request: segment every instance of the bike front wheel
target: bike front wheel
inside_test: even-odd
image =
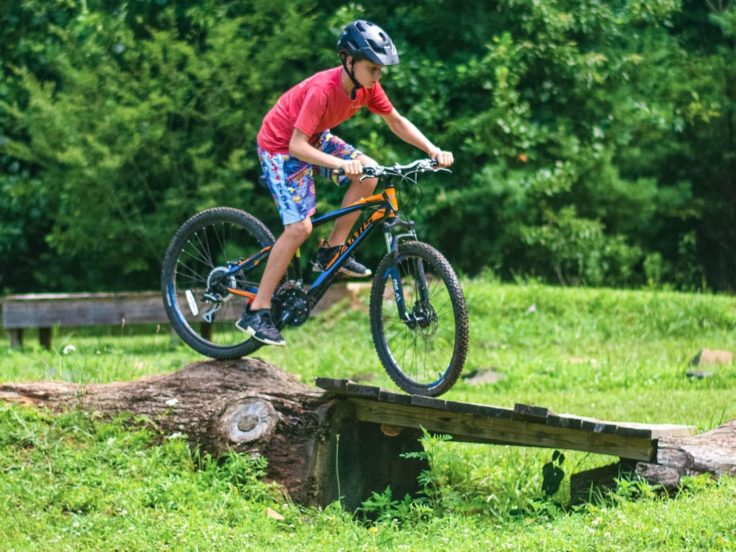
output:
[[[457,276],[445,257],[429,244],[410,240],[399,245],[397,254],[388,254],[380,263],[373,280],[370,302],[370,319],[374,346],[385,369],[394,382],[406,392],[419,395],[438,396],[450,389],[460,375],[467,355],[469,332],[466,304]]]
[[[259,348],[261,344],[235,328],[234,323],[242,315],[247,301],[257,290],[265,263],[259,257],[266,247],[273,244],[275,238],[263,223],[248,213],[232,208],[219,207],[204,211],[187,220],[175,234],[164,256],[161,278],[164,306],[172,327],[185,343],[201,354],[217,359],[233,359],[247,355]],[[249,270],[232,271],[232,269],[250,258],[259,259],[258,263],[248,263]]]

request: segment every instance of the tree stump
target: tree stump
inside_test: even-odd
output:
[[[726,475],[736,476],[736,419],[713,430],[697,435],[660,438],[657,444],[656,462],[643,462],[622,458],[616,463],[570,475],[571,502],[576,503],[589,500],[594,490],[613,489],[616,485],[616,478],[638,475],[654,485],[661,485],[666,491],[674,491],[679,487],[683,477],[705,474],[710,474],[715,477]]]
[[[421,450],[418,432],[405,431],[394,437],[381,432],[379,425],[360,423],[352,417],[351,406],[323,391],[304,385],[288,374],[258,358],[227,361],[209,361],[193,364],[175,373],[144,378],[137,381],[82,385],[54,382],[12,383],[0,384],[0,400],[61,411],[76,408],[109,416],[127,413],[148,417],[164,434],[181,433],[187,435],[190,442],[217,456],[229,451],[263,455],[268,461],[267,478],[279,483],[295,502],[308,505],[324,505],[339,499],[348,509],[355,509],[375,491],[380,493],[390,484],[396,497],[415,493],[418,489],[417,477],[427,463],[399,458],[402,452]]]
[[[715,476],[728,475],[736,476],[736,419],[711,430],[698,435],[673,439],[661,439],[658,444],[657,463],[638,463],[635,472],[652,483],[660,484],[670,489],[679,486],[682,476],[697,475],[708,473]]]

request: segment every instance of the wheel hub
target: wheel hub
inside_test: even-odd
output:
[[[215,267],[209,274],[207,278],[207,292],[204,294],[206,299],[213,302],[219,302],[224,300],[229,294],[228,288],[236,288],[236,280],[234,275],[228,275],[229,269],[226,267]]]
[[[438,319],[436,312],[430,303],[417,302],[414,306],[411,313],[409,322],[407,320],[407,325],[412,329],[428,330],[430,334],[435,332],[436,330]]]

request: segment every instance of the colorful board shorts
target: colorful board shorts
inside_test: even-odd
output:
[[[272,154],[258,147],[258,152],[264,177],[277,206],[281,218],[284,225],[295,223],[311,217],[316,212],[316,194],[313,174],[314,166],[286,154]],[[362,155],[360,151],[327,130],[322,133],[315,147],[325,153],[343,159],[355,159]],[[350,182],[349,176],[335,176],[330,168],[316,167],[319,174],[339,185],[343,185]]]

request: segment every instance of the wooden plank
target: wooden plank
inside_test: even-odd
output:
[[[443,400],[430,397],[423,396],[417,395],[411,395],[411,404],[417,406],[430,408],[440,410],[446,410],[447,402]]]
[[[344,391],[347,384],[350,380],[344,379],[337,379],[321,377],[317,377],[315,381],[316,386],[328,391]]]
[[[517,403],[514,406],[514,419],[532,421],[544,423],[550,413],[547,408]]]
[[[599,432],[590,432],[525,421],[458,413],[411,405],[394,404],[353,398],[357,418],[362,421],[394,425],[399,427],[424,428],[430,431],[448,434],[463,440],[490,442],[524,446],[556,448],[586,451],[617,456],[629,459],[651,461],[656,457],[656,441],[641,437],[630,437],[615,433]]]
[[[143,293],[56,294],[21,295],[9,296],[3,300],[3,325],[7,328],[28,328],[62,326],[83,326],[90,325],[161,322],[167,321],[161,294],[157,292],[141,292]]]
[[[512,419],[514,414],[513,410],[506,408],[492,406],[474,403],[464,403],[447,401],[446,405],[446,409],[451,412],[467,414],[480,415],[498,418]]]
[[[483,415],[504,418],[511,418],[514,410],[482,404],[453,402],[445,400],[393,392],[380,388],[376,398],[378,401],[399,404],[413,404],[430,408],[446,410],[452,412]],[[365,386],[366,390],[356,393],[360,386],[347,379],[320,378],[316,378],[316,386],[341,396],[374,396],[376,388]]]
[[[407,405],[411,404],[412,399],[411,395],[388,392],[382,389],[378,393],[378,400],[382,402],[387,402],[397,404],[402,404]]]
[[[379,387],[361,385],[348,381],[345,387],[345,393],[351,396],[356,397],[365,397],[369,398],[378,399],[379,394],[381,390]]]
[[[547,425],[563,428],[574,429],[582,429],[582,419],[568,415],[557,415],[553,414],[548,416],[546,421]]]
[[[697,431],[695,426],[672,424],[656,424],[629,422],[611,421],[603,421],[593,418],[578,416],[574,416],[570,414],[563,414],[559,417],[568,417],[578,419],[583,423],[583,427],[590,427],[595,428],[597,424],[608,424],[616,427],[616,433],[629,436],[646,436],[652,439],[657,439],[669,437],[682,437],[692,435]]]
[[[347,397],[363,397],[372,398],[378,400],[386,400],[387,392],[378,387],[359,384],[347,379],[316,378],[316,385],[332,393]],[[406,395],[410,401],[411,396]],[[380,399],[381,395],[384,399]]]
[[[697,429],[696,426],[672,424],[645,424],[629,422],[621,422],[618,427],[620,432],[628,432],[645,431],[649,433],[652,439],[683,437],[694,435]]]

